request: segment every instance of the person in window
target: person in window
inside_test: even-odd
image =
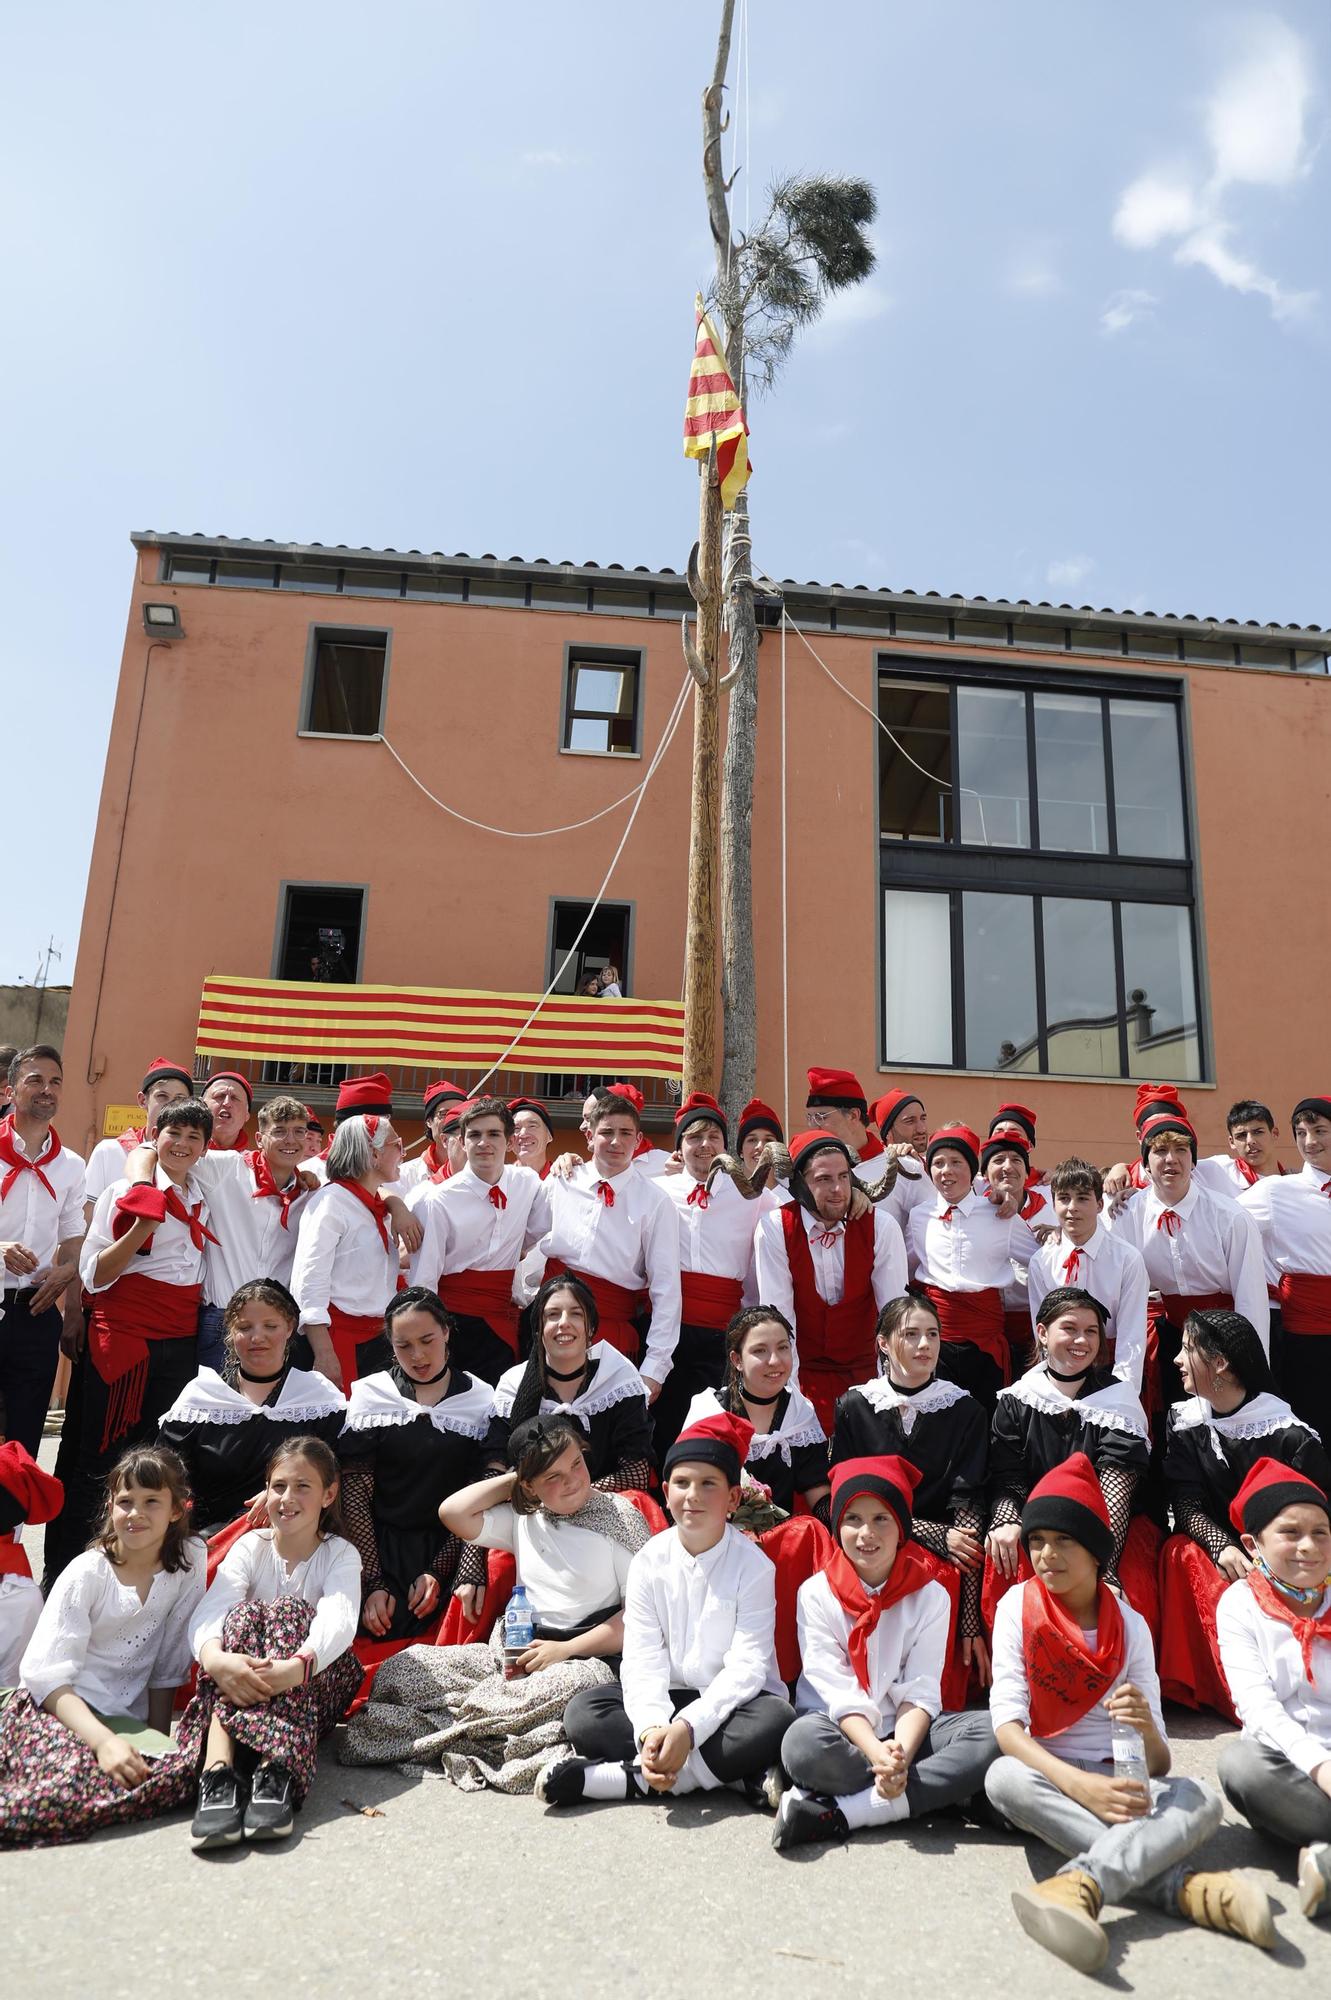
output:
[[[602,998],[622,998],[623,994],[619,971],[615,966],[608,964],[600,975],[597,987],[598,996]]]

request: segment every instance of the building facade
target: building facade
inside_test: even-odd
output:
[[[1009,1095],[1038,1109],[1042,1161],[1078,1146],[1103,1159],[1122,1155],[1137,1081],[1165,1077],[1184,1086],[1208,1147],[1223,1145],[1223,1110],[1239,1094],[1270,1098],[1282,1124],[1294,1099],[1320,1084],[1322,1004],[1331,958],[1317,922],[1324,865],[1317,835],[1331,732],[1330,640],[1319,631],[786,582],[760,598],[760,713],[752,832],[761,1094],[800,1121],[808,1062],[854,1067],[870,1093],[904,1081],[935,1115],[978,1122]],[[211,975],[539,995],[585,923],[644,777],[647,792],[610,884],[559,987],[613,963],[629,996],[677,1001],[682,985],[690,794],[690,705],[653,771],[685,678],[678,623],[692,603],[675,572],[140,534],[66,1039],[68,1140],[90,1142],[132,1097],[147,1058],[193,1052],[203,981]],[[263,1076],[327,1103],[338,1068],[272,1058]],[[502,1086],[556,1092],[572,1114],[585,1074],[503,1073]],[[395,1069],[404,1108],[415,1111],[426,1072],[366,1049],[364,1066]],[[657,1123],[668,1118],[669,1086],[646,1080]]]

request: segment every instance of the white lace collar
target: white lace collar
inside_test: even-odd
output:
[[[774,1430],[764,1433],[755,1432],[747,1455],[751,1461],[778,1453],[789,1466],[794,1449],[810,1446],[825,1446],[827,1441],[813,1407],[793,1379],[787,1386],[789,1399],[781,1424]],[[682,1429],[724,1412],[716,1391],[708,1389],[695,1396],[686,1414]]]
[[[1219,1414],[1203,1397],[1195,1396],[1173,1407],[1170,1420],[1174,1431],[1180,1431],[1205,1426],[1217,1458],[1225,1459],[1221,1438],[1235,1442],[1260,1438],[1290,1427],[1303,1428],[1320,1441],[1320,1434],[1295,1415],[1287,1402],[1270,1392],[1261,1392],[1229,1414]]]
[[[576,1416],[588,1430],[591,1418],[636,1395],[646,1399],[647,1391],[641,1375],[631,1362],[610,1343],[602,1341],[593,1344],[588,1351],[588,1360],[597,1363],[592,1379],[576,1397],[565,1402],[548,1395],[542,1399],[541,1414],[564,1414]],[[495,1414],[506,1420],[511,1414],[519,1386],[526,1371],[526,1364],[522,1363],[504,1373],[493,1393]]]
[[[968,1392],[959,1385],[935,1377],[913,1396],[896,1387],[886,1374],[856,1386],[854,1393],[860,1394],[876,1412],[882,1413],[895,1409],[900,1410],[903,1433],[909,1438],[918,1417],[942,1411],[968,1397]]]
[[[202,1422],[236,1425],[258,1416],[286,1423],[311,1421],[346,1410],[346,1402],[340,1391],[321,1373],[290,1369],[274,1403],[254,1404],[224,1380],[217,1370],[204,1366],[185,1388],[160,1422]]]
[[[1115,1379],[1103,1388],[1077,1398],[1067,1398],[1049,1377],[1046,1363],[1041,1362],[1000,1393],[1033,1408],[1058,1416],[1074,1413],[1103,1428],[1127,1431],[1145,1440],[1149,1435],[1144,1411],[1131,1384]]]
[[[426,1414],[436,1429],[480,1440],[486,1435],[494,1406],[494,1393],[488,1384],[467,1376],[468,1387],[427,1407],[403,1395],[389,1371],[383,1371],[359,1379],[353,1384],[344,1432],[404,1425]]]

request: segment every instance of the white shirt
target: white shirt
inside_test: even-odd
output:
[[[945,1662],[951,1605],[945,1586],[933,1579],[883,1612],[869,1639],[867,1653],[868,1691],[861,1687],[848,1651],[854,1621],[834,1597],[825,1575],[820,1570],[798,1587],[797,1619],[802,1669],[795,1694],[798,1712],[824,1712],[838,1725],[846,1715],[864,1715],[880,1738],[891,1736],[899,1710],[909,1706],[924,1709],[933,1720],[942,1710],[940,1683]]]
[[[290,1285],[301,1311],[301,1324],[328,1324],[330,1301],[352,1316],[381,1316],[396,1291],[399,1268],[398,1248],[390,1230],[387,1251],[373,1213],[336,1181],[314,1192],[303,1209]]]
[[[1038,1240],[1019,1214],[1003,1221],[988,1198],[970,1192],[959,1202],[950,1204],[934,1187],[932,1203],[917,1205],[910,1213],[909,1259],[912,1277],[950,1292],[972,1292],[990,1289],[1002,1291],[1013,1282],[1013,1264],[1028,1267],[1038,1250]],[[953,1214],[947,1223],[941,1219],[950,1206]]]
[[[650,1179],[657,1179],[665,1176],[673,1157],[671,1152],[662,1148],[650,1147],[643,1152],[635,1155],[632,1164]]]
[[[654,1537],[634,1557],[629,1569],[624,1609],[625,1634],[620,1676],[625,1708],[636,1737],[679,1718],[691,1726],[696,1747],[706,1742],[734,1710],[763,1692],[785,1696],[774,1662],[775,1570],[767,1555],[728,1524],[718,1544],[698,1557],[686,1552],[674,1527]],[[674,1714],[670,1689],[696,1689],[696,1698]]]
[[[905,1236],[911,1211],[923,1203],[932,1203],[935,1189],[922,1159],[908,1154],[902,1163],[916,1175],[910,1180],[900,1170],[892,1189],[880,1205],[897,1221]],[[867,1163],[862,1163],[854,1169],[857,1180],[870,1183],[880,1177],[871,1170],[875,1167],[885,1167],[886,1162],[878,1155]]]
[[[1281,1754],[1307,1776],[1331,1757],[1331,1642],[1319,1638],[1312,1643],[1313,1683],[1306,1679],[1300,1644],[1290,1627],[1262,1611],[1245,1578],[1231,1584],[1218,1601],[1216,1616],[1217,1633],[1223,1668],[1245,1734]],[[1324,1592],[1314,1615],[1324,1615],[1331,1602],[1331,1590]]]
[[[1263,1177],[1239,1197],[1238,1206],[1250,1217],[1259,1230],[1266,1259],[1274,1269],[1276,1283],[1284,1272],[1323,1276],[1331,1275],[1331,1198],[1321,1190],[1331,1186],[1331,1176],[1306,1164],[1297,1175]]]
[[[85,1202],[94,1202],[108,1187],[125,1176],[128,1155],[119,1138],[108,1138],[98,1142],[88,1157],[85,1172]]]
[[[1022,1608],[1025,1591],[1039,1588],[1034,1580],[1008,1589],[995,1610],[991,1649],[992,1677],[989,1707],[993,1728],[1014,1721],[1029,1729],[1030,1701],[1022,1631]],[[1096,1703],[1074,1723],[1053,1737],[1033,1739],[1051,1754],[1080,1766],[1113,1763],[1112,1726],[1102,1703]],[[1149,1627],[1126,1600],[1120,1600],[1126,1643],[1125,1659],[1120,1681],[1130,1682],[1146,1697],[1157,1732],[1165,1738],[1158,1677]],[[1087,1634],[1088,1645],[1095,1646],[1096,1632]]]
[[[546,1185],[532,1169],[510,1164],[504,1166],[497,1187],[506,1204],[500,1208],[491,1201],[491,1187],[467,1165],[440,1184],[427,1181],[412,1190],[408,1203],[424,1231],[423,1242],[411,1261],[410,1281],[436,1290],[441,1276],[464,1271],[516,1270],[524,1254],[547,1234],[552,1223]]]
[[[1115,1343],[1114,1372],[1140,1392],[1147,1334],[1147,1306],[1150,1287],[1144,1260],[1130,1242],[1109,1232],[1100,1220],[1087,1243],[1075,1247],[1062,1232],[1047,1240],[1029,1263],[1028,1292],[1032,1328],[1037,1323],[1038,1309],[1048,1293],[1072,1283],[1089,1292],[1105,1309],[1107,1334]],[[1075,1251],[1080,1260],[1075,1278],[1066,1276],[1064,1266]]]
[[[727,1176],[718,1174],[710,1192],[690,1203],[690,1193],[705,1189],[705,1183],[687,1171],[661,1179],[660,1186],[677,1209],[681,1270],[737,1280],[753,1298],[755,1229],[760,1215],[778,1206],[771,1190],[765,1190],[754,1200],[745,1199]]]
[[[311,1189],[297,1193],[288,1210],[288,1227],[282,1228],[280,1199],[257,1196],[255,1176],[245,1153],[231,1150],[206,1152],[193,1171],[208,1200],[218,1245],[208,1245],[205,1254],[205,1298],[212,1304],[223,1307],[242,1284],[258,1279],[273,1279],[290,1288],[301,1216],[312,1195]]]
[[[134,1254],[122,1275],[143,1275],[158,1282],[189,1286],[203,1283],[204,1257],[202,1249],[195,1249],[188,1225],[168,1214],[148,1238],[148,1255]],[[80,1276],[87,1291],[107,1290],[115,1279],[99,1286],[95,1281],[95,1268],[100,1255],[117,1240],[112,1231],[116,1203],[132,1184],[124,1176],[99,1195],[80,1255]],[[191,1213],[199,1206],[198,1221],[212,1228],[209,1206],[192,1173],[181,1187],[173,1183],[158,1164],[151,1184],[162,1190],[174,1190]]]
[[[35,1270],[24,1274],[2,1270],[5,1290],[23,1290],[40,1284],[51,1269],[60,1242],[81,1238],[84,1232],[85,1171],[82,1157],[64,1147],[51,1159],[52,1140],[49,1131],[35,1160],[54,1192],[54,1200],[35,1172],[20,1169],[8,1194],[0,1197],[0,1241],[19,1242],[39,1259]],[[23,1158],[32,1157],[16,1128],[11,1132],[17,1154]],[[0,1184],[14,1170],[0,1161]]]
[[[755,1278],[760,1303],[778,1308],[793,1326],[796,1321],[794,1291],[780,1207],[774,1207],[760,1217],[755,1237]],[[897,1223],[880,1203],[873,1208],[874,1242],[872,1289],[878,1310],[907,1290],[906,1247]],[[831,1243],[822,1242],[828,1226],[801,1205],[798,1211],[808,1239],[818,1294],[831,1306],[842,1302],[845,1284],[845,1224],[835,1225]]]
[[[190,1538],[187,1565],[172,1573],[159,1571],[152,1579],[145,1602],[99,1548],[78,1555],[56,1580],[22,1660],[20,1679],[38,1706],[66,1684],[102,1715],[132,1715],[146,1721],[150,1690],[176,1688],[186,1679],[190,1666],[189,1623],[205,1592],[206,1548],[200,1538]]]
[[[486,1510],[476,1543],[482,1547],[506,1550],[514,1555],[518,1583],[527,1591],[536,1621],[545,1628],[566,1632],[603,1611],[609,1617],[622,1605],[632,1558],[627,1548],[607,1536],[541,1512],[520,1516],[508,1502]]]
[[[680,1325],[680,1258],[677,1213],[668,1195],[634,1163],[610,1180],[614,1205],[604,1203],[597,1191],[601,1177],[590,1162],[566,1178],[550,1177],[543,1185],[550,1203],[551,1228],[541,1247],[547,1259],[559,1259],[575,1272],[586,1272],[628,1289],[649,1291],[652,1315],[640,1372],[655,1382],[664,1383],[669,1374]]]
[[[1133,1196],[1105,1223],[1115,1237],[1137,1249],[1144,1260],[1152,1289],[1164,1295],[1193,1296],[1220,1293],[1233,1296],[1235,1310],[1251,1321],[1266,1352],[1269,1348],[1269,1304],[1261,1236],[1245,1202],[1233,1202],[1207,1193],[1194,1182],[1181,1200],[1167,1207],[1181,1222],[1174,1234],[1162,1222],[1167,1208],[1152,1185]]]
[[[314,1617],[305,1646],[314,1653],[317,1673],[336,1661],[353,1643],[360,1615],[362,1559],[353,1544],[335,1533],[321,1540],[310,1557],[289,1567],[275,1549],[272,1529],[258,1529],[241,1536],[223,1559],[190,1624],[189,1642],[196,1660],[209,1640],[220,1640],[226,1616],[234,1606],[248,1601],[275,1602],[283,1596],[298,1596],[314,1608]]]

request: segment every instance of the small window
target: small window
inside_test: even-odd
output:
[[[535,609],[546,609],[586,611],[588,607],[588,593],[586,585],[570,585],[550,582],[543,579],[533,579],[531,591],[531,606]]]
[[[338,570],[334,567],[286,563],[281,566],[281,588],[328,594],[336,594],[338,587]]]
[[[884,679],[879,686],[879,714],[883,729],[880,744],[880,831],[885,838],[940,843],[950,839],[952,826],[950,697],[947,686]]]
[[[190,555],[186,556],[172,554],[167,560],[164,573],[164,580],[178,583],[209,584],[212,576],[212,563],[210,557]]]
[[[600,648],[570,653],[567,660],[563,749],[586,754],[633,755],[639,750],[639,692],[642,662],[638,654],[616,654]]]
[[[400,595],[401,583],[400,573],[394,571],[346,569],[343,574],[342,589],[344,595],[396,597]]]
[[[471,578],[468,596],[471,604],[513,608],[524,607],[527,601],[527,586],[525,580],[510,580],[486,576]]]
[[[649,594],[646,588],[638,590],[614,590],[597,584],[593,591],[593,608],[598,612],[624,616],[644,617],[649,614],[650,606]]]
[[[311,653],[307,671],[302,733],[374,738],[382,730],[389,638],[388,633],[352,631],[344,628],[314,629],[311,638]]]
[[[463,595],[464,579],[460,576],[443,573],[423,573],[407,572],[405,594],[407,598],[438,601],[461,602]]]
[[[261,562],[234,560],[218,560],[216,567],[216,584],[236,588],[274,588],[276,583],[277,567],[273,561]]]
[[[622,992],[627,995],[631,908],[628,904],[601,904],[588,924],[591,907],[587,902],[557,901],[553,904],[550,961],[545,976],[546,983],[559,974],[554,991],[576,996],[592,978],[602,978],[609,967],[615,969]],[[563,963],[572,949],[573,955],[566,968]],[[584,923],[588,927],[579,940]]]
[[[276,977],[285,980],[340,984],[356,983],[359,974],[365,895],[364,889],[332,885],[286,885],[280,916]]]
[[[953,990],[950,895],[888,891],[884,894],[885,1056],[888,1064],[950,1066],[953,1062]]]

